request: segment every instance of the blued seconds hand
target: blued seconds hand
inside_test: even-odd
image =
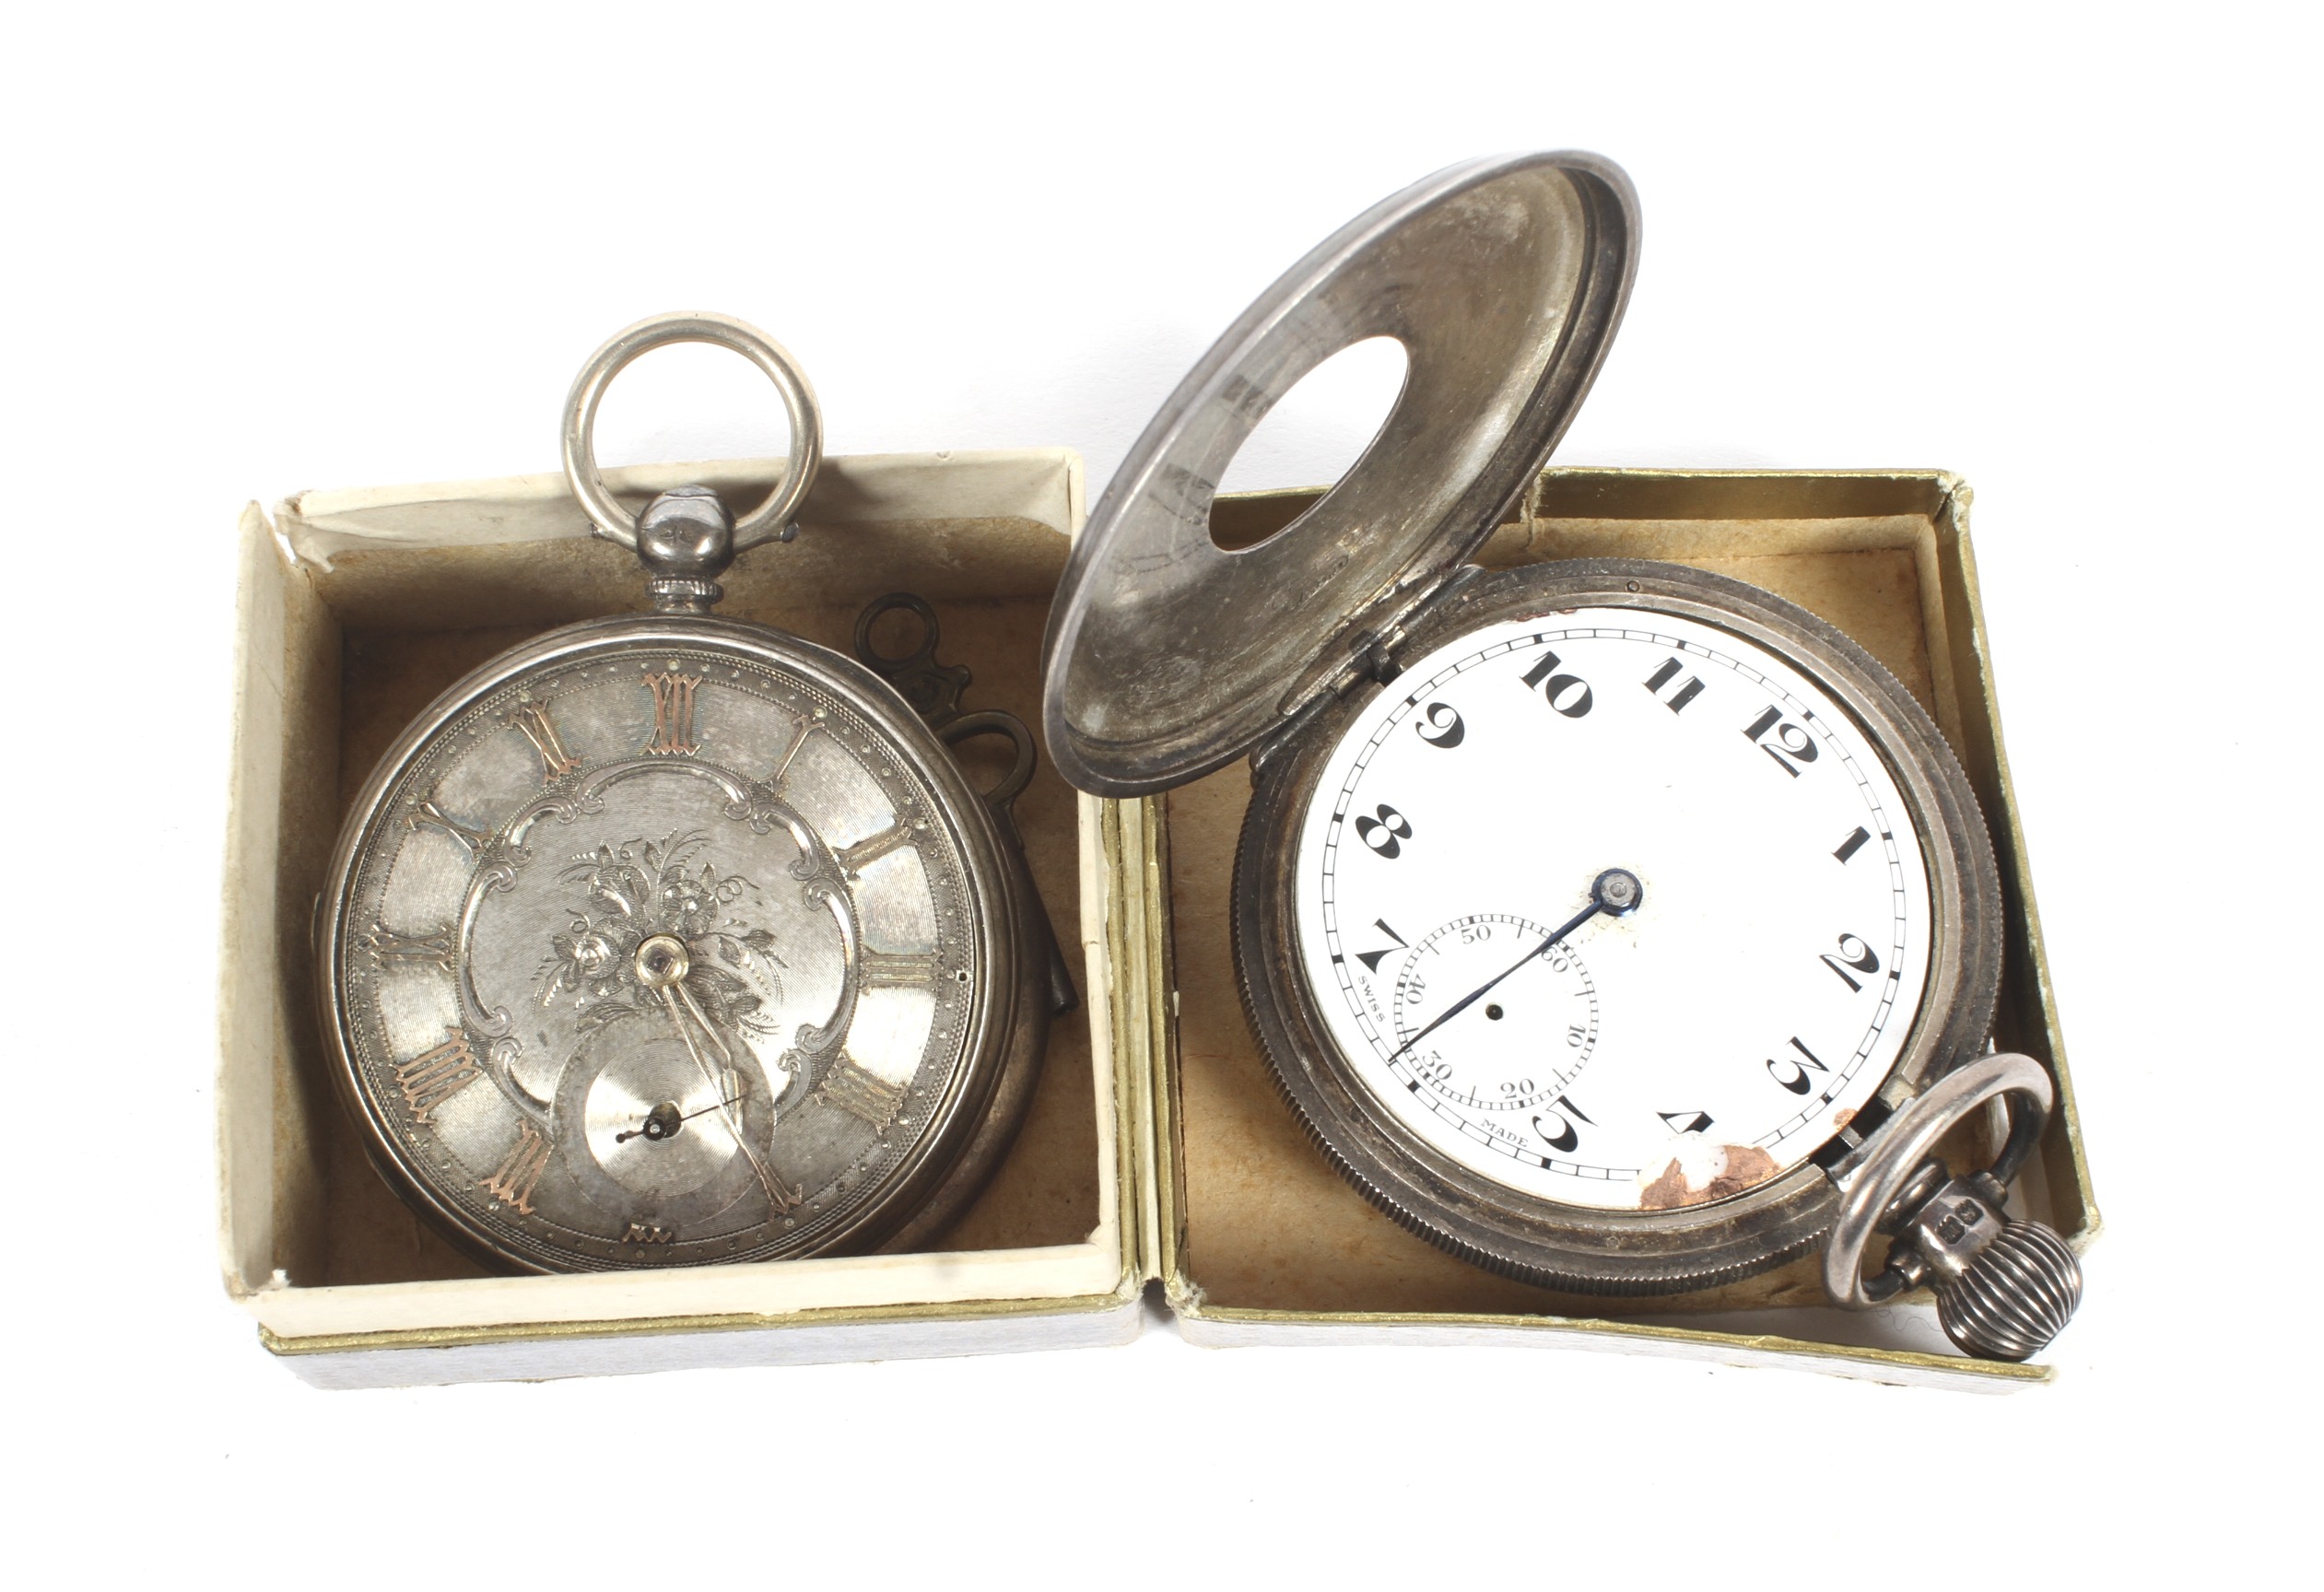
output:
[[[1399,1059],[1439,1027],[1473,1005],[1510,976],[1551,949],[1601,912],[1618,917],[1635,910],[1643,899],[1643,888],[1637,876],[1622,869],[1610,869],[1601,873],[1591,884],[1590,904],[1503,971],[1443,1011],[1386,1058],[1390,1062]]]
[[[614,1142],[619,1144],[642,1136],[656,1141],[672,1138],[684,1123],[712,1112],[722,1112],[741,1102],[745,1087],[734,1096],[681,1115],[675,1103],[665,1102],[653,1108],[643,1120],[641,1127],[615,1133]]]

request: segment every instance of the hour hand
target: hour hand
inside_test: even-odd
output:
[[[657,994],[689,1054],[720,1097],[715,1109],[751,1165],[774,1213],[781,1214],[794,1208],[804,1197],[803,1188],[784,1185],[746,1133],[737,1105],[740,1095],[732,1053],[683,982],[692,965],[687,946],[674,936],[656,935],[641,942],[636,954],[636,969],[641,985]],[[719,1057],[715,1065],[697,1040],[697,1031]]]

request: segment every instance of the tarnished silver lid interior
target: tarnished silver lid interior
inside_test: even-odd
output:
[[[1553,153],[1485,158],[1444,170],[1364,213],[1310,252],[1254,303],[1193,368],[1130,451],[1072,552],[1044,640],[1045,725],[1051,755],[1067,779],[1096,794],[1130,797],[1176,786],[1243,755],[1325,685],[1369,638],[1388,632],[1469,556],[1523,490],[1579,406],[1620,320],[1634,266],[1638,228],[1635,193],[1620,168],[1589,154]],[[1211,502],[1228,462],[1275,403],[1328,357],[1378,335],[1396,338],[1408,357],[1404,385],[1377,436],[1338,485],[1290,525],[1255,546],[1227,550],[1210,533]]]

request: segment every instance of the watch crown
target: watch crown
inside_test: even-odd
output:
[[[657,611],[705,613],[723,595],[716,578],[731,565],[735,555],[734,521],[710,488],[693,486],[675,488],[657,496],[637,520],[637,553],[651,578],[648,585]]]
[[[1952,1341],[1966,1352],[1987,1358],[2023,1362],[2047,1345],[2068,1324],[2080,1302],[2083,1278],[2077,1258],[2054,1230],[2039,1222],[2010,1220],[2002,1214],[2003,1189],[1989,1175],[1944,1181],[1938,1163],[1926,1163],[1892,1211],[1903,1218],[1888,1224],[1897,1233],[1888,1267],[1901,1283],[1928,1285],[1936,1294],[1940,1323]]]
[[[2009,1220],[1958,1279],[1935,1281],[1940,1322],[1954,1343],[1972,1354],[2011,1361],[2024,1361],[2046,1346],[2071,1319],[2082,1296],[2082,1274],[2078,1260],[2058,1234],[2043,1223]]]

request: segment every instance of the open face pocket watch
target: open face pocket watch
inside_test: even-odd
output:
[[[1249,755],[1255,785],[1235,868],[1234,952],[1249,1015],[1285,1095],[1338,1170],[1401,1224],[1473,1262],[1544,1285],[1600,1294],[1661,1294],[1745,1277],[1822,1244],[1834,1299],[1859,1306],[1929,1282],[1954,1340],[1976,1353],[2024,1359],[2061,1328],[2080,1294],[2075,1259],[2049,1228],[2004,1217],[2005,1185],[2039,1136],[2052,1085],[2033,1059],[1986,1055],[2001,962],[2001,887],[1974,794],[1929,716],[1868,653],[1802,608],[1745,584],[1670,563],[1591,558],[1489,571],[1468,561],[1537,474],[1588,389],[1625,308],[1639,229],[1629,181],[1602,158],[1564,153],[1455,166],[1382,203],[1314,250],[1243,315],[1188,376],[1127,457],[1074,547],[1045,642],[1047,739],[1068,779],[1104,796],[1153,793]],[[1215,544],[1208,517],[1220,474],[1274,403],[1331,355],[1373,336],[1396,338],[1409,358],[1403,391],[1359,462],[1288,528],[1246,549]],[[2015,1106],[1999,1165],[1956,1180],[1931,1153],[1944,1130],[2001,1095]],[[1886,1269],[1864,1281],[1865,1250],[1877,1231],[1892,1235]]]
[[[738,321],[694,315],[640,322],[601,348],[572,388],[563,426],[566,474],[597,533],[637,552],[655,611],[567,625],[493,659],[452,686],[402,733],[358,795],[339,840],[317,919],[320,995],[339,1085],[378,1167],[410,1202],[468,1248],[515,1269],[569,1270],[739,1261],[919,1247],[960,1212],[1007,1147],[1030,1095],[1050,1014],[1072,996],[1008,814],[1034,766],[1031,734],[1007,714],[957,712],[967,670],[934,665],[935,615],[913,597],[884,598],[857,627],[863,664],[770,627],[712,616],[720,576],[738,552],[790,539],[820,459],[820,424],[809,387],[782,349]],[[787,472],[768,500],[737,524],[706,487],[668,491],[634,515],[603,484],[590,445],[598,402],[614,375],[645,350],[685,340],[722,345],[754,360],[782,394],[794,438]],[[972,790],[949,747],[984,734],[1014,742],[1015,766],[992,792]],[[885,659],[870,646],[870,620],[888,606],[912,606],[927,628],[913,658]]]

